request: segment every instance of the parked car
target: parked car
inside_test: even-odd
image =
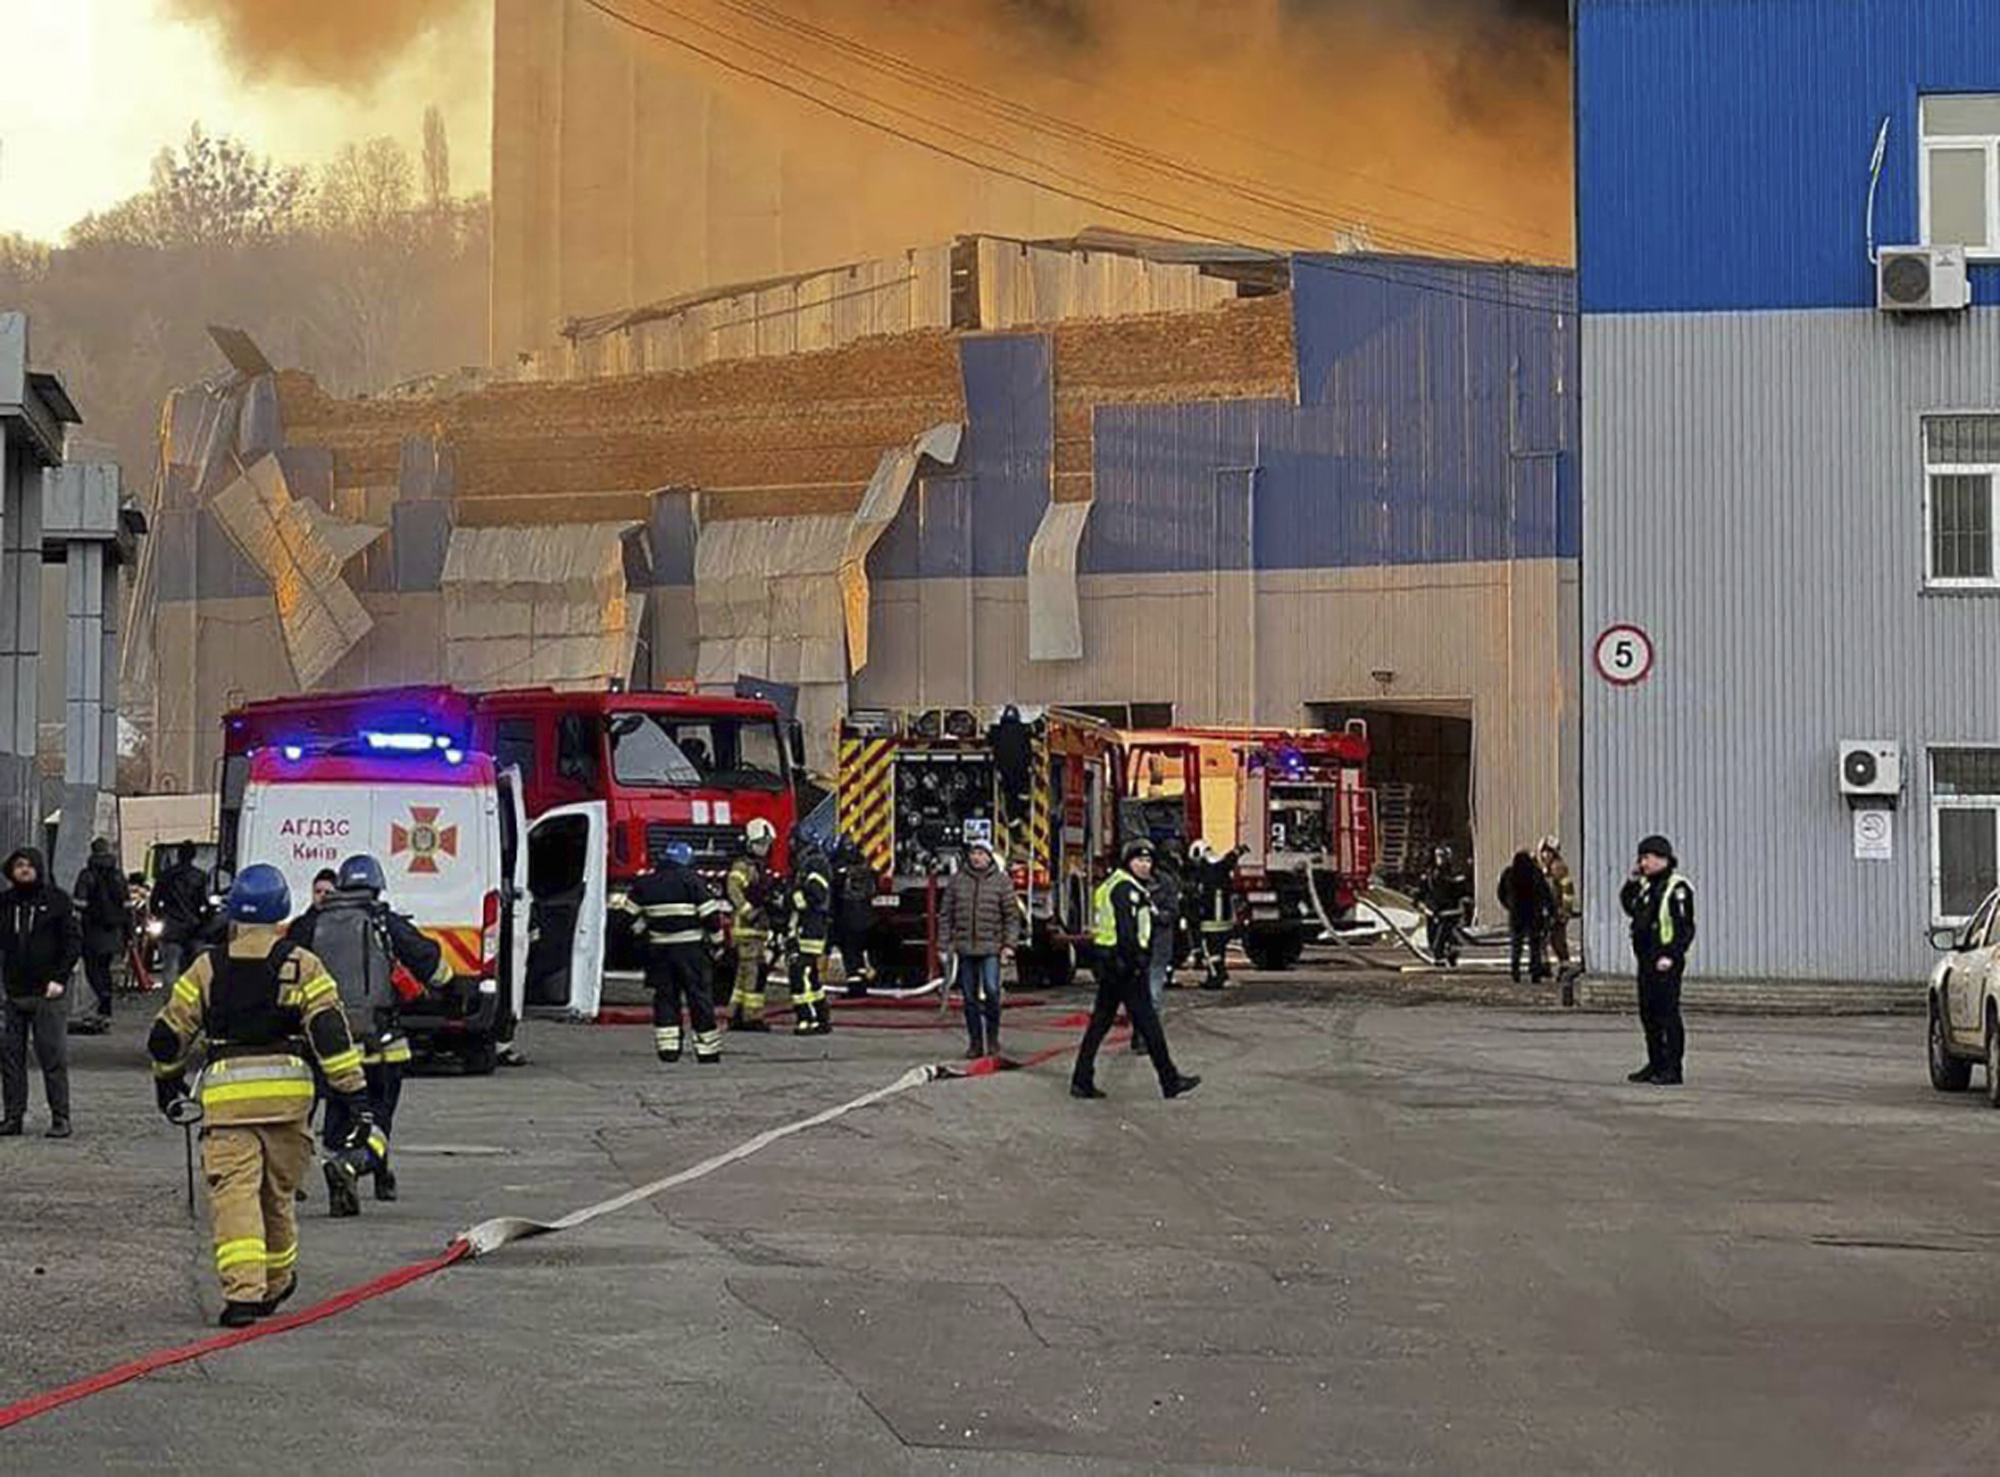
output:
[[[1945,954],[1932,973],[1928,1003],[1928,1056],[1931,1084],[1941,1092],[1962,1092],[1969,1087],[1974,1063],[1984,1063],[1988,1103],[2000,1109],[2000,889],[1994,890],[1963,925],[1938,925],[1931,930],[1931,944]]]

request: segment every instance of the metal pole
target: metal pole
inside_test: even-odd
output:
[[[194,1127],[192,1123],[183,1123],[186,1176],[186,1191],[188,1216],[192,1223],[196,1217],[194,1162],[193,1141]]]

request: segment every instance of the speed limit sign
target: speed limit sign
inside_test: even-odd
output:
[[[1640,628],[1632,624],[1621,623],[1610,626],[1599,635],[1593,649],[1593,662],[1600,676],[1614,685],[1631,686],[1644,680],[1652,670],[1655,654],[1651,638]]]

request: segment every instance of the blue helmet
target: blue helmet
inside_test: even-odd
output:
[[[661,857],[666,863],[682,867],[692,866],[694,859],[694,853],[691,845],[685,841],[673,841],[666,844],[661,851]]]
[[[284,921],[291,912],[291,901],[288,884],[280,870],[268,864],[258,863],[245,867],[232,884],[227,897],[227,913],[232,922],[255,924],[276,924]]]
[[[379,895],[386,890],[386,879],[379,861],[366,853],[351,856],[343,861],[338,871],[336,886],[343,891],[365,889]]]

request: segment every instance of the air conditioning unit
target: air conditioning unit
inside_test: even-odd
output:
[[[1893,804],[1900,795],[1903,787],[1901,746],[1896,740],[1843,740],[1839,746],[1841,793],[1853,804]]]
[[[1972,301],[1963,246],[1918,246],[1880,249],[1877,261],[1878,308],[1887,312],[1944,312],[1964,310]]]

